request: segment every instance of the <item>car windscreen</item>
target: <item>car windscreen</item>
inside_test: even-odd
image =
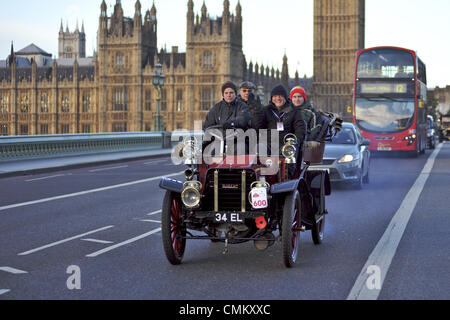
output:
[[[356,144],[356,137],[353,129],[349,127],[345,127],[331,140],[333,141],[329,142],[330,144],[339,145],[339,144],[346,145],[352,145]]]

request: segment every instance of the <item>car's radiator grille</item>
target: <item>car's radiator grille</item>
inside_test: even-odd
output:
[[[242,211],[242,182],[243,170],[231,170],[223,169],[218,171],[218,207],[219,211]],[[202,202],[202,206],[203,210],[214,211],[214,180],[215,170],[209,170],[207,177],[207,188],[205,191],[205,197]],[[245,175],[245,206],[246,211],[251,211],[252,207],[248,200],[248,195],[250,191],[250,187],[253,182],[257,180],[254,171],[246,170]]]

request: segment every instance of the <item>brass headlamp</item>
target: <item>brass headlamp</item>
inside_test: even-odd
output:
[[[183,146],[182,152],[183,158],[186,165],[193,165],[197,164],[197,158],[199,153],[201,152],[199,147],[198,146],[198,142],[196,138],[194,137],[187,137],[183,142],[184,148]]]
[[[183,203],[186,207],[191,209],[199,206],[201,198],[201,196],[200,192],[202,188],[202,184],[198,181],[188,181],[184,183],[183,187],[183,191],[181,195],[181,199]]]
[[[289,134],[285,136],[284,141],[284,145],[281,152],[286,161],[287,164],[296,164],[297,144],[298,144],[297,137],[293,134]]]

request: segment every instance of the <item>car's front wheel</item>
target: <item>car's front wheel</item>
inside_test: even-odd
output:
[[[186,244],[186,229],[182,219],[182,207],[181,200],[179,195],[170,191],[167,191],[163,201],[161,225],[162,231],[162,238],[164,250],[167,258],[170,263],[174,265],[178,265],[181,264],[184,255]]]
[[[300,196],[297,190],[286,197],[283,210],[282,227],[282,253],[284,265],[288,268],[292,268],[296,262],[299,248],[299,243],[301,223],[301,209]]]

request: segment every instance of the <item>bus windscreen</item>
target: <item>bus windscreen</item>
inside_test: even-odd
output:
[[[414,99],[399,99],[377,98],[357,98],[355,111],[356,121],[360,128],[367,131],[377,133],[395,133],[403,131],[409,128],[414,123],[415,111],[415,104]]]
[[[364,52],[359,56],[357,72],[357,78],[384,78],[382,79],[391,78],[414,78],[414,71],[415,73],[413,56],[411,53],[394,49],[376,49]]]

